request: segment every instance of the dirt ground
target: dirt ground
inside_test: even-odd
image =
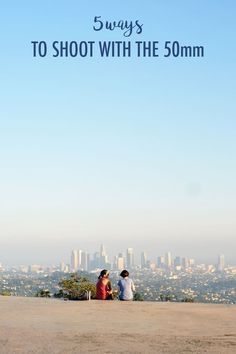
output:
[[[0,354],[30,353],[51,354],[106,353],[189,353],[198,353],[227,354],[236,353],[236,306],[196,304],[135,302],[99,301],[70,302],[61,300],[33,298],[0,297]]]

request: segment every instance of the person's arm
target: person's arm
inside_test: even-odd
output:
[[[135,291],[135,287],[133,281],[131,283],[131,287],[132,291]]]
[[[112,293],[112,290],[111,283],[108,279],[107,285],[107,289],[109,293]]]

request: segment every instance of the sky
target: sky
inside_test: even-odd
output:
[[[235,1],[194,0],[110,1],[85,0],[29,1],[7,1],[1,4],[0,25],[1,56],[0,63],[0,262],[10,265],[39,263],[50,264],[69,259],[71,250],[78,248],[94,253],[102,242],[111,255],[133,246],[137,255],[144,249],[152,259],[166,251],[196,259],[200,262],[215,262],[219,253],[225,254],[226,262],[236,264],[236,207],[236,145],[235,100],[236,94]],[[127,40],[136,41],[178,41],[183,45],[203,45],[205,50],[204,58],[69,58],[33,58],[31,41],[126,41],[121,30],[94,32],[94,16],[101,16],[102,21],[138,20],[144,25],[142,34],[134,34]]]

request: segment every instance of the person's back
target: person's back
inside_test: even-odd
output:
[[[128,301],[133,300],[133,291],[135,290],[133,280],[128,277],[129,275],[128,271],[125,270],[121,272],[122,280],[121,278],[118,282],[118,285],[120,289],[120,293],[119,297],[121,301]]]
[[[108,271],[104,270],[100,273],[99,279],[96,285],[96,299],[101,300],[107,300],[111,294],[112,293],[111,286],[110,282],[108,278]]]
[[[107,283],[108,283],[106,279],[100,278],[102,279],[99,279],[96,285],[96,298],[100,300],[106,300],[107,296]]]

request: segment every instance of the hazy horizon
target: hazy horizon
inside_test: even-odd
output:
[[[207,245],[201,245],[196,242],[192,245],[188,244],[184,246],[182,245],[173,245],[168,248],[169,242],[162,241],[158,247],[154,247],[154,241],[150,247],[142,248],[140,241],[138,246],[135,247],[134,244],[125,244],[125,239],[120,245],[118,241],[111,240],[103,244],[109,257],[109,261],[113,264],[113,257],[119,253],[123,253],[126,257],[126,249],[130,247],[134,248],[135,263],[139,265],[141,252],[145,251],[147,255],[147,259],[156,262],[158,256],[163,256],[167,252],[171,252],[172,258],[176,256],[190,258],[194,258],[197,264],[203,263],[210,264],[217,264],[218,254],[225,254],[225,265],[236,265],[235,254],[233,250],[227,252],[223,252],[223,249],[220,249],[219,242],[212,246],[211,244]],[[35,264],[46,265],[57,265],[63,260],[66,264],[70,264],[71,251],[74,249],[79,249],[88,253],[93,257],[94,253],[100,251],[100,244],[86,241],[80,242],[80,244],[71,242],[65,246],[63,240],[49,241],[40,242],[36,240],[32,246],[32,244],[28,245],[31,251],[26,253],[26,250],[21,251],[24,245],[17,244],[15,249],[8,253],[7,250],[10,248],[1,249],[4,255],[0,260],[1,263],[5,266],[14,266]],[[146,242],[142,244],[147,246]]]

